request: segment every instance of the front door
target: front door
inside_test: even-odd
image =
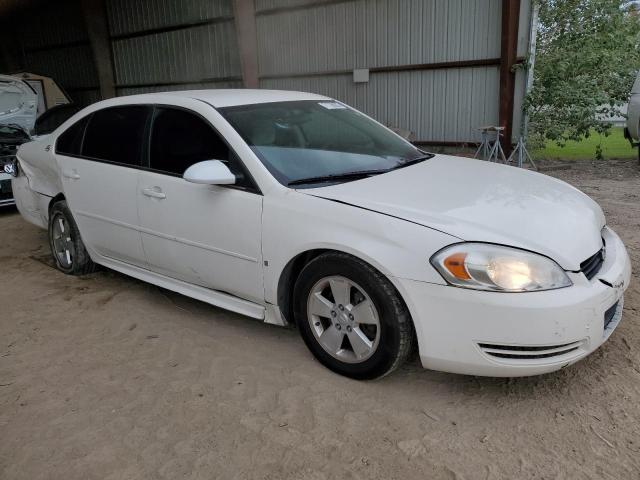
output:
[[[152,107],[135,105],[100,110],[81,120],[64,132],[56,143],[56,157],[61,174],[65,196],[86,246],[101,255],[135,265],[145,266],[145,258],[140,237],[136,195],[139,169],[141,165],[143,140]]]
[[[261,302],[264,298],[262,271],[261,236],[262,197],[253,186],[239,161],[219,135],[202,116],[182,108],[156,107],[153,119],[149,149],[149,170],[140,172],[138,183],[138,200],[142,240],[149,268],[159,273],[204,287],[229,293],[251,301]],[[204,160],[224,160],[238,179],[237,184],[231,187],[192,184],[181,177],[189,166]]]

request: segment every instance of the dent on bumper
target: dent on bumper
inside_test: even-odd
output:
[[[582,273],[571,273],[572,287],[551,291],[514,294],[476,291],[403,279],[395,279],[414,319],[422,364],[425,368],[456,373],[485,376],[508,377],[535,375],[554,371],[576,362],[588,355],[605,342],[619,323],[622,315],[624,290],[628,287],[631,273],[630,261],[624,245],[613,231],[607,230],[607,257],[599,273],[589,282]],[[613,312],[610,322],[605,330],[605,312]]]

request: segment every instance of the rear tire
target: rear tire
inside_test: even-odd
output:
[[[320,255],[305,266],[299,276],[294,289],[294,316],[304,341],[317,360],[336,373],[352,378],[363,380],[379,378],[389,374],[405,361],[413,349],[414,337],[413,325],[407,308],[394,287],[384,275],[366,263],[349,255],[337,252]]]
[[[95,271],[97,267],[90,257],[82,241],[78,227],[67,205],[66,201],[62,200],[57,202],[50,209],[48,229],[50,246],[53,258],[56,265],[57,269],[66,274],[73,275],[83,275],[91,273]]]

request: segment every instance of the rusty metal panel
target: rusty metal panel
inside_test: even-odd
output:
[[[148,30],[171,27],[196,23],[220,17],[229,17],[233,15],[232,6],[232,0],[190,0],[186,1],[166,0],[107,0],[107,7],[108,18],[112,35],[121,35]]]
[[[260,75],[320,72],[350,69],[493,58],[500,57],[500,26],[501,0],[355,0],[346,2],[324,4],[320,3],[310,8],[283,11],[257,16]],[[258,3],[262,8],[266,6],[282,5],[282,1],[264,0]]]
[[[213,24],[144,36],[112,41],[116,81],[117,85],[132,85],[174,82],[198,82],[215,78],[239,77],[241,74],[240,63],[236,43],[235,29],[232,21]]]
[[[361,110],[386,125],[411,130],[414,141],[453,142],[468,142],[480,140],[477,127],[498,122],[498,89],[499,67],[480,67],[474,68],[382,73],[371,76],[369,83],[354,85],[351,75],[337,75],[295,78],[281,78],[265,79],[261,81],[261,88],[283,89],[313,92],[336,98]]]

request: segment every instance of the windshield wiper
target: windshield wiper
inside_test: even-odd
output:
[[[320,183],[330,182],[340,180],[352,180],[369,177],[375,175],[386,173],[391,169],[385,169],[381,170],[356,171],[322,176],[311,177],[294,180],[288,183],[288,186],[296,185]]]
[[[287,185],[289,186],[307,184],[331,182],[338,180],[351,180],[363,178],[390,172],[391,171],[403,168],[428,160],[434,157],[434,154],[428,154],[414,159],[408,160],[400,164],[388,169],[387,169],[347,172],[340,174],[336,174],[304,178],[291,181]]]
[[[427,155],[406,161],[392,168],[391,170],[395,170],[407,167],[430,159],[434,157],[436,155],[432,154],[427,154]]]

